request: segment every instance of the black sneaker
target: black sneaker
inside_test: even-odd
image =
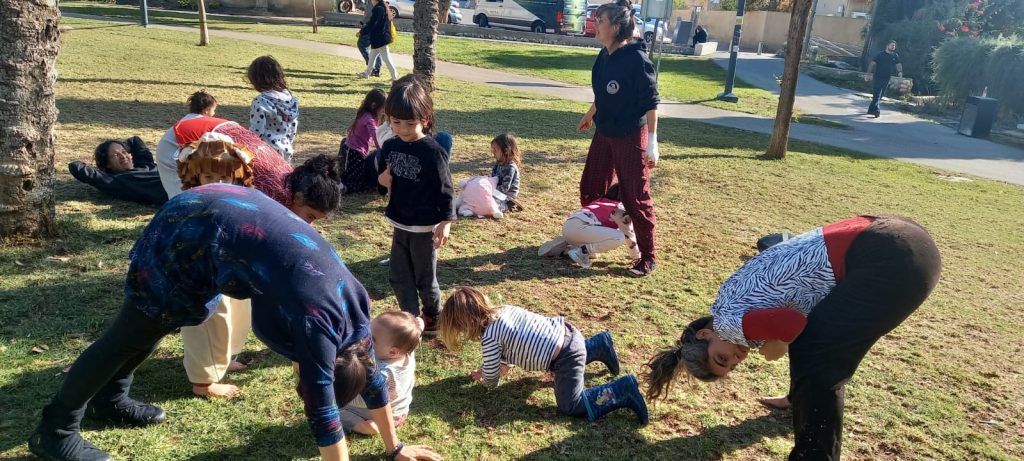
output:
[[[654,259],[639,259],[633,267],[629,270],[632,275],[636,277],[644,277],[649,275],[655,271],[656,265]]]
[[[421,314],[420,317],[423,321],[423,336],[428,336],[432,337],[437,336],[437,319],[434,318],[426,314]]]
[[[375,70],[369,75],[372,77],[380,77],[380,70],[378,69],[376,70]]]
[[[62,436],[49,431],[45,431],[40,428],[30,437],[28,445],[31,453],[44,460],[51,461],[112,461],[111,456],[86,440],[77,432]]]
[[[167,416],[163,409],[154,405],[141,402],[129,398],[124,401],[115,405],[100,406],[90,404],[87,408],[85,413],[88,418],[107,421],[122,425],[143,426],[160,423],[167,421]]]

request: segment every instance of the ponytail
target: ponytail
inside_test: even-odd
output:
[[[649,387],[646,392],[646,399],[650,401],[666,398],[672,383],[680,371],[679,364],[682,363],[689,375],[702,381],[709,382],[717,380],[719,377],[711,372],[707,365],[709,341],[697,337],[697,331],[711,327],[713,317],[707,316],[691,322],[673,347],[657,353],[647,364],[649,371],[644,375]]]

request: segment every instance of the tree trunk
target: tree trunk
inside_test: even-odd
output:
[[[57,117],[53,87],[56,79],[55,61],[60,49],[59,11],[55,0],[0,0],[0,134],[0,237],[17,235],[34,236],[48,236],[55,232],[55,212],[54,127]]]
[[[452,0],[438,0],[438,19],[440,24],[448,24],[449,12],[451,6]]]
[[[438,23],[438,0],[416,0],[414,8],[414,74],[422,78],[429,91],[433,91],[434,87],[435,61],[435,46]]]
[[[208,27],[206,13],[205,0],[198,0],[197,4],[199,21],[200,37],[200,41],[199,45],[204,46],[208,45]]]
[[[813,0],[796,0],[793,5],[787,39],[787,47],[778,106],[772,137],[767,151],[763,157],[771,159],[783,159],[787,151],[800,62],[803,52],[804,37],[806,30],[809,14]]]

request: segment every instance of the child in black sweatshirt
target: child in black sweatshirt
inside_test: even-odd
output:
[[[423,317],[425,326],[423,335],[436,335],[436,323],[440,311],[441,293],[436,276],[437,256],[436,249],[445,244],[449,236],[451,222],[456,219],[453,204],[454,190],[446,151],[429,135],[434,116],[432,101],[424,86],[413,76],[397,80],[388,97],[385,109],[396,137],[385,142],[381,147],[381,159],[386,167],[379,177],[379,183],[389,189],[390,196],[385,215],[394,230],[390,259],[390,281],[401,310]]]

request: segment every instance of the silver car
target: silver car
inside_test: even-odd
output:
[[[389,8],[393,17],[413,19],[413,13],[415,4],[415,0],[388,0]],[[448,13],[449,23],[454,24],[459,24],[463,21],[459,3],[453,0]]]

